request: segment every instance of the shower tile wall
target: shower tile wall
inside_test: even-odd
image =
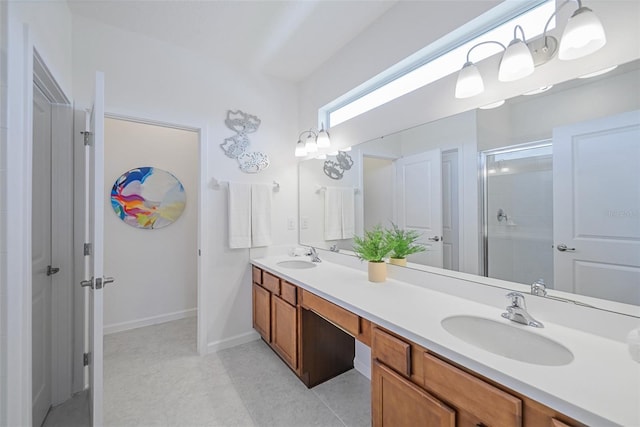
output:
[[[548,170],[498,174],[489,177],[488,192],[488,242],[489,276],[527,284],[542,278],[549,287],[553,287],[553,245],[552,170]],[[497,212],[502,207],[509,220],[498,221]]]

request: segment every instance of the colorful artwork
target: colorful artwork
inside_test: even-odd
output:
[[[126,223],[136,228],[153,229],[165,227],[178,219],[184,210],[186,203],[186,196],[183,185],[174,175],[161,169],[150,167],[142,167],[127,171],[116,180],[111,191],[111,204],[118,217]]]

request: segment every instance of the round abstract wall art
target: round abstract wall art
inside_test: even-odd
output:
[[[175,176],[164,170],[152,167],[142,167],[128,170],[116,180],[111,191],[111,203],[115,212],[121,220],[133,227],[145,229],[157,229],[169,225],[178,219],[184,210],[186,203],[186,196],[183,185]]]

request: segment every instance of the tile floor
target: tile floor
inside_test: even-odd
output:
[[[195,352],[195,319],[191,318],[105,336],[105,381],[104,388],[105,426],[272,426],[276,427],[329,426],[370,426],[370,382],[363,376],[354,370],[308,390],[262,340],[256,341],[202,357]],[[65,424],[47,424],[59,407],[51,412],[44,426],[52,427]]]

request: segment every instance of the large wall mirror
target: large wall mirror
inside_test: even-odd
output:
[[[428,250],[409,258],[409,268],[419,268],[423,265],[480,275],[528,285],[542,278],[549,289],[588,296],[591,306],[637,315],[640,299],[640,61],[633,61],[603,75],[563,82],[538,93],[525,94],[508,100],[498,108],[473,110],[356,145],[349,153],[355,164],[340,180],[329,179],[323,172],[324,159],[301,161],[299,171],[300,244],[326,249],[332,248],[348,254],[352,247],[352,239],[327,235],[327,189],[353,192],[355,233],[359,235],[377,224],[390,227],[392,223],[419,231]]]

